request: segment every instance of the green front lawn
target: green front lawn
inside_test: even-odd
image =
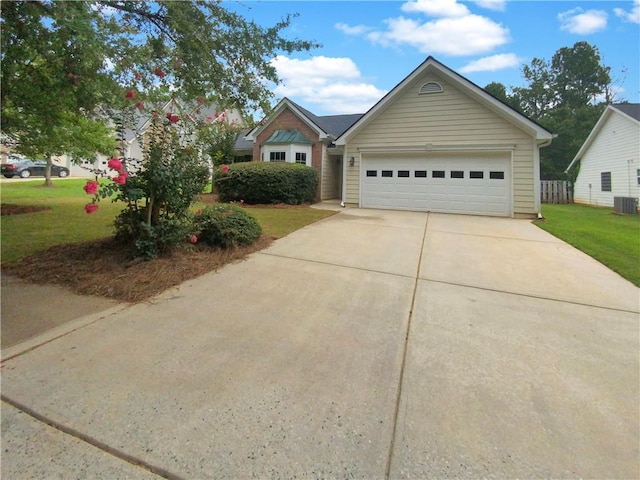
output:
[[[599,208],[573,204],[558,205],[550,204],[542,204],[542,213],[546,220],[534,222],[541,228],[581,250],[599,261],[636,285],[640,287],[640,215],[616,215],[611,208]]]
[[[0,185],[1,191],[1,200],[3,204],[47,206],[50,210],[33,213],[14,215],[3,215],[1,221],[2,263],[9,263],[55,245],[89,241],[107,237],[113,234],[113,220],[123,207],[123,203],[113,203],[109,200],[103,200],[98,211],[90,215],[85,213],[83,207],[92,197],[84,193],[82,187],[86,183],[86,179],[77,179],[53,180],[53,188],[42,187],[43,179],[28,181],[4,182]],[[303,207],[287,208],[263,207],[250,210],[261,224],[265,233],[273,238],[279,238],[307,225],[333,214],[334,212]]]

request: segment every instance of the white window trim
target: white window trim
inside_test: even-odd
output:
[[[270,152],[285,152],[285,159],[286,163],[296,163],[296,153],[302,153],[306,154],[306,166],[311,166],[312,158],[312,145],[292,144],[280,144],[278,145],[264,145],[261,149],[261,158],[266,162],[270,162]],[[273,163],[279,163],[278,161]]]

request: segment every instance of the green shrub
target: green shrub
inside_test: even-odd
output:
[[[253,162],[235,164],[217,169],[214,175],[214,183],[221,201],[243,201],[249,204],[260,204],[283,203],[296,205],[306,202],[313,202],[315,198],[318,184],[318,174],[313,168],[298,164],[284,163]]]
[[[249,245],[255,242],[259,238],[262,233],[262,228],[256,219],[244,209],[235,205],[221,204],[206,207],[201,213],[196,214],[194,224],[198,239],[210,246],[227,248],[235,246]]]

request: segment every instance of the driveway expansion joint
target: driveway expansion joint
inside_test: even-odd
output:
[[[335,263],[309,259],[290,256],[283,255],[260,251],[255,253],[257,255],[262,255],[275,257],[288,259],[297,261],[306,262],[334,267],[350,269],[359,271],[389,275],[397,277],[414,279],[417,278],[413,275],[406,275],[398,273],[391,272],[379,270],[369,269],[361,267],[339,264]]]
[[[529,298],[569,304],[592,308],[600,309],[624,313],[640,314],[640,310],[629,310],[621,308],[611,307],[575,301],[564,299],[547,297],[533,294],[529,294],[518,292],[497,289],[462,283],[450,282],[423,277],[418,279],[423,281],[459,287],[468,288],[504,294]]]
[[[392,428],[390,445],[385,474],[385,479],[388,480],[390,479],[393,455],[395,449],[396,441],[398,419],[400,411],[400,407],[402,396],[402,388],[407,358],[408,347],[411,328],[411,324],[414,312],[422,261],[420,260],[417,267],[414,282],[411,304],[408,316],[403,348],[402,360],[398,382],[393,424]],[[423,229],[422,244],[419,258],[422,259],[423,252],[428,228],[429,213],[427,213]]]
[[[66,426],[45,416],[26,406],[2,394],[0,397],[1,400],[36,420],[62,433],[70,436],[80,441],[88,444],[101,451],[118,459],[138,467],[160,477],[169,480],[184,480],[183,478],[163,468],[153,465],[150,463],[112,447],[104,443],[71,427]]]

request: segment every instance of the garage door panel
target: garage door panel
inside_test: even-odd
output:
[[[476,155],[452,156],[445,159],[403,158],[398,159],[386,158],[363,158],[362,193],[362,206],[367,207],[492,215],[509,216],[511,211],[510,162],[507,158],[491,157],[481,154]]]

